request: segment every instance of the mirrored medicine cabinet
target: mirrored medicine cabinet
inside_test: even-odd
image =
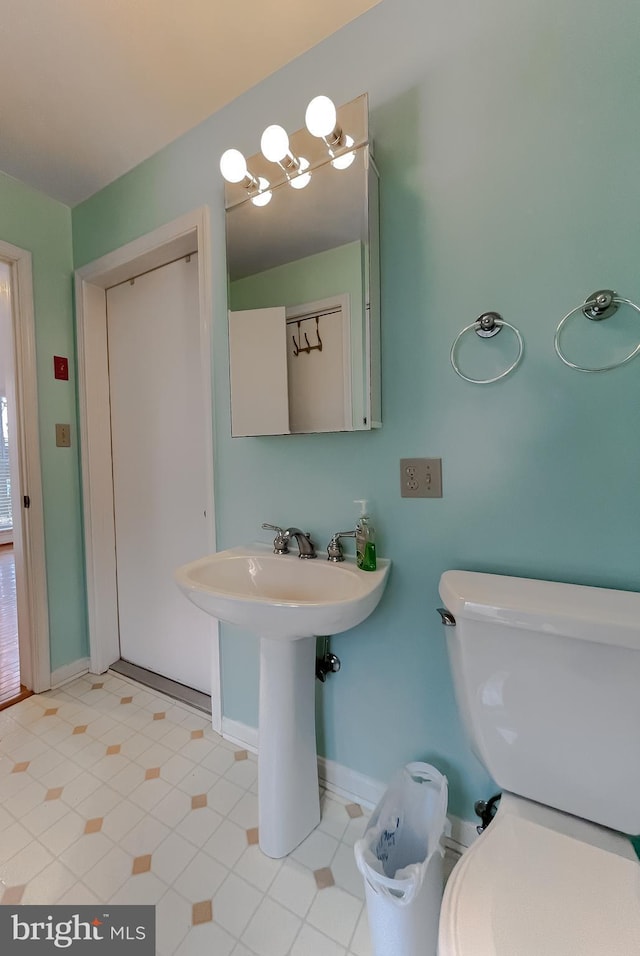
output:
[[[365,94],[337,109],[337,125],[344,133],[343,144],[329,154],[326,142],[302,129],[289,136],[291,154],[308,160],[310,176],[304,188],[293,188],[282,167],[258,153],[247,160],[248,173],[263,186],[261,193],[243,183],[225,183],[229,324],[229,351],[232,433],[233,437],[366,430],[380,426],[380,335],[378,217],[378,176],[370,153],[367,98]],[[265,192],[264,179],[271,195],[263,206],[251,201]],[[334,166],[332,160],[346,157]]]

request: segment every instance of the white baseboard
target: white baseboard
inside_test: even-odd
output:
[[[373,809],[385,792],[386,784],[319,755],[318,760],[318,773],[321,784],[329,791],[344,799],[359,803],[368,810]],[[258,729],[223,716],[222,721],[222,735],[225,739],[254,753],[258,753]],[[476,824],[449,814],[451,833],[444,842],[448,849],[459,854],[472,844],[477,837]]]
[[[373,809],[384,793],[386,785],[374,779],[319,755],[318,760],[318,772],[320,781],[326,789],[345,799],[358,803],[368,809]]]
[[[445,845],[450,848],[459,852],[463,852],[467,848],[478,838],[477,824],[472,821],[465,820],[449,814],[449,820],[451,824],[451,832],[445,841]]]
[[[258,729],[224,716],[222,718],[222,734],[223,738],[246,749],[255,754],[258,752]]]
[[[85,657],[77,660],[67,665],[65,665],[51,672],[51,689],[57,688],[81,676],[89,671],[89,658]]]

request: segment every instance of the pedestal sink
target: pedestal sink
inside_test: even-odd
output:
[[[261,851],[274,859],[288,855],[313,829],[320,820],[315,727],[315,638],[348,630],[365,620],[376,607],[385,588],[390,562],[378,559],[378,570],[371,572],[359,571],[352,558],[335,564],[320,558],[302,561],[296,554],[274,555],[268,546],[260,544],[220,551],[177,569],[176,580],[183,593],[200,608],[220,620],[251,631],[260,637],[259,754],[259,838]]]

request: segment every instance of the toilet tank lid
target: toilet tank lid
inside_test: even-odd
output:
[[[496,625],[530,630],[633,649],[640,650],[640,593],[461,570],[449,570],[442,573],[439,590],[440,595],[447,608],[455,618],[479,621]]]

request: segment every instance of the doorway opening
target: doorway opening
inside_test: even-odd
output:
[[[37,401],[37,385],[35,359],[35,334],[32,292],[31,254],[0,240],[0,710],[50,686],[50,664]]]
[[[0,710],[18,701],[30,693],[21,683],[20,676],[15,559],[13,547],[13,518],[12,514],[8,403],[4,375],[0,375]],[[5,343],[0,343],[4,355],[6,351]]]
[[[0,261],[0,280],[3,290],[3,314],[0,320],[0,400],[0,709],[20,700],[26,688],[21,685],[20,674],[15,563],[13,544],[13,520],[11,466],[15,413],[13,398],[9,401],[8,392],[13,391],[11,383],[14,377],[12,354],[13,339],[10,321],[10,287],[11,277],[8,263]],[[11,404],[11,444],[9,438],[9,408]]]

